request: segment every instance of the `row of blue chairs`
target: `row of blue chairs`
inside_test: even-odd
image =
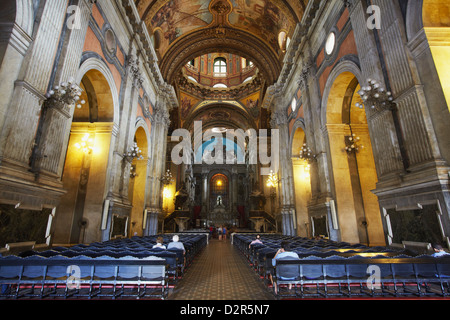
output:
[[[174,249],[165,250],[152,248],[156,241],[156,237],[134,237],[130,239],[121,239],[110,241],[93,243],[89,245],[82,244],[69,247],[55,247],[41,252],[35,251],[28,251],[15,256],[0,257],[0,283],[2,288],[0,299],[43,298],[105,298],[153,298],[166,299],[169,287],[175,285],[183,274],[187,259],[192,260],[197,253],[205,246],[208,240],[202,235],[179,235],[186,249],[186,256],[182,250]]]
[[[434,258],[430,256],[422,257],[406,257],[389,259],[385,257],[373,258],[356,257],[352,259],[347,259],[340,257],[327,258],[323,259],[316,258],[293,260],[278,260],[273,272],[273,282],[272,286],[277,298],[291,297],[306,298],[353,297],[378,297],[389,298],[420,297],[446,298],[450,296],[450,258]],[[280,293],[282,286],[294,288]]]
[[[83,256],[71,257],[55,256],[48,258],[37,256],[32,256],[24,258],[15,256],[8,256],[0,259],[0,283],[2,287],[1,297],[17,299],[28,298],[87,298],[106,297],[115,299],[119,297],[152,298],[164,299],[167,297],[169,285],[166,259],[152,256],[144,258],[127,257],[115,258],[104,256],[94,258]]]
[[[239,234],[234,236],[233,243],[248,259],[249,263],[278,298],[290,297],[303,298],[314,298],[336,296],[342,297],[369,296],[397,297],[402,296],[422,296],[445,297],[449,295],[450,258],[437,259],[427,255],[417,255],[407,250],[396,250],[385,247],[370,247],[362,245],[354,245],[321,239],[315,240],[295,237],[272,235],[261,235],[262,244],[249,245],[255,238],[254,234]],[[283,261],[277,260],[276,267],[272,265],[272,260],[283,241],[289,241],[293,251],[298,254],[299,259]],[[367,281],[372,278],[379,279],[380,287],[375,288],[369,286]],[[286,290],[283,295],[279,289],[292,286],[294,290]],[[378,271],[375,276],[371,275],[372,270]]]

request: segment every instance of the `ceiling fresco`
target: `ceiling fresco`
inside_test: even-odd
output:
[[[158,56],[161,73],[166,82],[176,87],[180,106],[171,116],[174,127],[192,128],[194,121],[202,121],[205,129],[209,127],[244,128],[266,128],[268,119],[265,111],[261,109],[262,93],[267,86],[276,82],[281,71],[285,50],[280,44],[279,38],[281,33],[291,38],[297,25],[301,20],[309,0],[135,0],[136,7],[142,20],[148,28],[149,35],[153,38],[155,50]],[[206,89],[200,86],[189,89],[182,85],[184,77],[182,71],[186,64],[196,58],[214,53],[235,55],[251,61],[258,71],[257,79],[245,84],[232,88],[240,92],[223,91],[228,97],[204,94]]]
[[[276,52],[278,49],[278,35],[282,30],[289,34],[291,27],[293,21],[278,7],[271,1],[265,0],[232,0],[233,9],[229,16],[229,21],[231,25],[241,29],[244,29],[266,41]]]
[[[274,51],[278,51],[278,34],[283,31],[291,36],[296,25],[300,20],[308,0],[277,0],[273,1],[265,0],[150,0],[135,0],[138,11],[142,19],[148,27],[150,35],[156,35],[156,46],[161,57],[165,54],[170,46],[179,38],[195,30],[210,27],[218,22],[213,15],[223,12],[218,9],[217,2],[222,2],[221,5],[227,7],[223,14],[227,16],[223,24],[248,32],[252,37],[256,37],[266,42]]]

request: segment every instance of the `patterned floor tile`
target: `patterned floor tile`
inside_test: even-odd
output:
[[[265,288],[262,282],[256,274],[249,266],[243,255],[228,241],[211,240],[209,244],[195,259],[193,263],[186,272],[183,278],[177,285],[174,290],[169,296],[169,300],[273,300],[274,296]]]

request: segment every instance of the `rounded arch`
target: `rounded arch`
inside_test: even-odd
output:
[[[275,52],[261,40],[242,30],[224,28],[226,29],[216,30],[223,33],[218,37],[215,29],[211,29],[211,32],[204,32],[204,30],[195,31],[177,40],[166,53],[163,58],[160,65],[161,72],[166,82],[170,84],[174,82],[181,69],[190,61],[201,55],[212,53],[223,52],[237,55],[248,60],[252,61],[259,70],[268,83],[272,84],[276,82],[281,71],[281,64]]]
[[[312,182],[311,177],[311,162],[300,158],[300,152],[304,144],[308,145],[304,122],[297,120],[292,128],[291,141],[291,146],[290,150],[291,154],[292,172],[294,177],[293,181],[294,187],[294,193],[297,228],[300,236],[308,237],[311,234],[308,227],[309,223],[308,203],[311,199]]]
[[[414,1],[409,1],[407,8],[406,17],[406,29],[408,41],[412,40],[416,36],[419,31],[423,29],[423,0],[416,0]]]
[[[337,65],[331,73],[327,81],[322,100],[321,119],[324,130],[324,136],[327,146],[327,160],[329,164],[330,187],[332,196],[335,200],[340,236],[343,241],[365,243],[372,245],[381,245],[384,241],[378,198],[372,192],[376,187],[377,175],[371,142],[370,130],[365,109],[360,109],[355,106],[360,85],[365,85],[367,80],[363,78],[360,69],[353,61],[343,61]]]
[[[75,79],[78,84],[81,85],[83,79],[90,71],[97,72],[102,76],[103,76],[107,83],[108,84],[111,95],[113,107],[113,118],[111,122],[119,126],[120,120],[120,107],[118,90],[113,76],[111,72],[104,62],[96,58],[87,58],[82,64],[79,69]]]
[[[142,154],[147,155],[143,157],[146,158],[150,158],[151,154],[150,153],[151,149],[149,145],[150,141],[151,128],[151,124],[146,124],[148,123],[142,117],[138,117],[136,121],[136,128],[135,126],[134,136],[137,142],[139,147],[142,151]]]
[[[148,167],[147,155],[149,154],[149,135],[148,128],[145,122],[142,118],[138,118],[135,129],[134,138],[134,142],[142,152],[143,159],[133,159],[131,164],[129,184],[128,187],[128,198],[132,204],[132,207],[130,215],[131,223],[128,230],[130,235],[142,235],[144,227],[144,221],[142,213],[144,210],[146,202],[146,195]]]
[[[12,22],[22,29],[25,33],[31,37],[33,33],[34,19],[34,13],[33,0],[2,0],[0,4],[0,17],[2,22]]]
[[[342,102],[333,104],[330,103],[330,99],[344,99],[344,97],[340,95],[334,96],[331,94],[334,92],[343,92],[342,90],[335,90],[340,86],[345,86],[344,91],[346,91],[351,81],[355,78],[361,84],[365,83],[360,68],[353,61],[341,61],[332,71],[327,80],[322,98],[321,109],[321,126],[324,127],[331,121],[337,121],[337,119],[330,119],[329,115],[333,114],[342,118]],[[342,123],[341,119],[337,123]]]
[[[25,55],[27,49],[32,40],[34,21],[34,15],[33,0],[2,0],[0,3],[0,20],[2,23],[2,39],[4,39],[4,44],[0,45],[0,66],[7,55],[7,48],[9,40],[12,36],[14,29],[18,29],[21,31],[17,31],[22,35],[20,41],[16,40],[16,42],[20,42],[20,45],[16,45],[13,47],[23,55]]]
[[[296,157],[297,153],[300,149],[302,146],[304,142],[302,141],[308,140],[306,135],[305,128],[305,124],[303,119],[297,119],[292,128],[292,130],[290,138],[290,154],[291,158],[292,158]]]
[[[434,27],[438,28],[443,27],[450,27],[450,3],[445,0],[417,0],[413,1],[409,1],[406,12],[406,28],[408,41],[412,40],[423,28],[427,28]]]

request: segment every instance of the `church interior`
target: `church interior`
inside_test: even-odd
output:
[[[412,268],[417,291],[397,288],[396,272],[383,278],[382,296],[450,297],[450,260],[444,257],[438,262],[430,258],[439,244],[446,253],[450,247],[450,75],[450,2],[441,0],[2,0],[0,4],[0,183],[0,299],[67,297],[66,266],[79,265],[83,274],[105,266],[93,259],[107,255],[116,269],[138,266],[115,251],[128,248],[135,259],[146,260],[149,254],[169,263],[171,258],[150,251],[160,236],[166,245],[178,234],[187,251],[172,268],[162,263],[151,265],[153,272],[163,269],[163,280],[148,282],[163,292],[156,299],[268,299],[279,298],[283,290],[296,299],[306,298],[303,286],[322,283],[309,278],[293,281],[267,271],[275,250],[288,240],[301,259],[318,255],[328,269],[325,256],[348,271],[343,291],[339,282],[339,294],[351,298],[354,283],[366,283],[369,273],[350,285],[347,260],[378,256],[372,264],[394,268],[393,256]],[[82,280],[89,297],[104,284],[113,286],[115,298],[125,293],[127,286],[145,296],[145,290],[125,276],[120,291],[116,282]],[[213,267],[221,270],[225,282],[241,281],[223,293],[212,277],[205,284],[195,276],[209,274]],[[432,265],[442,277],[419,282],[419,266]],[[309,297],[327,297],[335,288],[326,288],[328,282]],[[57,265],[65,270],[60,278],[44,285]],[[109,253],[73,260],[83,254],[102,248]],[[262,248],[252,244],[257,234],[262,236]],[[23,271],[35,267],[40,271],[24,276]],[[305,271],[311,262],[295,265]],[[13,272],[13,266],[22,266],[20,275]],[[150,265],[141,265],[138,277]]]

